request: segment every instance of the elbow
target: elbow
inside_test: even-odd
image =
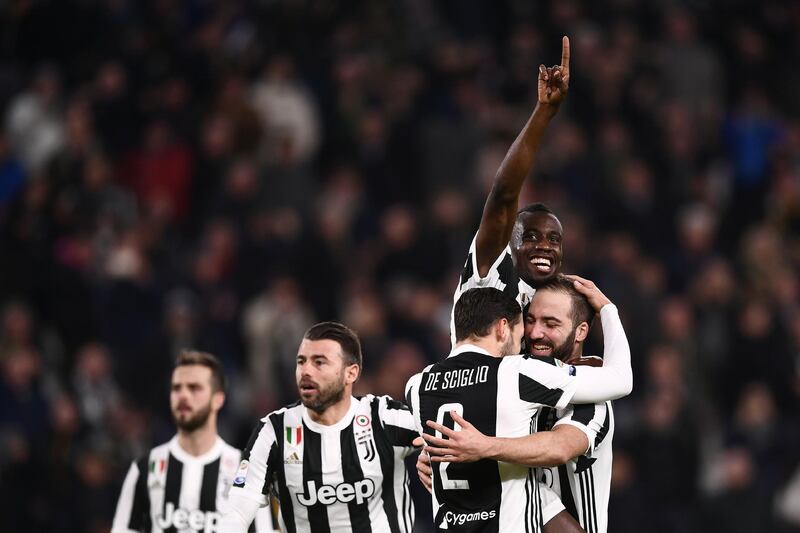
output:
[[[519,197],[519,191],[505,183],[506,179],[505,175],[502,171],[498,171],[489,195],[489,201],[496,205],[516,205]]]
[[[581,449],[576,451],[576,444],[570,439],[559,437],[550,448],[550,453],[548,459],[548,466],[554,466],[563,465],[582,453]],[[588,442],[584,436],[584,440],[587,446]]]
[[[623,391],[623,396],[628,396],[626,395],[632,394],[631,393],[633,389],[633,377],[632,372],[631,370],[626,377],[627,378],[624,382]]]
[[[563,465],[571,460],[575,457],[572,452],[572,451],[565,446],[555,452],[553,459],[553,466]]]

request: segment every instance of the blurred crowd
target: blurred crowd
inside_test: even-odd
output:
[[[401,397],[406,378],[449,351],[448,325],[453,291],[497,166],[535,105],[537,65],[558,63],[563,33],[572,39],[571,90],[549,132],[522,202],[544,201],[559,214],[565,228],[565,271],[592,278],[620,308],[634,354],[634,395],[616,402],[615,458],[610,515],[610,532],[800,531],[800,98],[800,3],[771,0],[644,1],[398,0],[347,2],[304,0],[14,0],[0,3],[0,527],[3,531],[106,532],[128,461],[172,435],[167,390],[172,358],[186,346],[209,351],[223,359],[231,384],[220,430],[229,442],[242,447],[257,418],[295,398],[294,358],[303,331],[318,320],[338,319],[358,330],[365,348],[365,368],[358,390]],[[423,497],[417,514],[421,532],[430,524]],[[597,331],[591,349],[602,352],[602,338]]]

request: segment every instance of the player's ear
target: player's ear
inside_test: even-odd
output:
[[[223,406],[225,402],[226,396],[224,392],[220,390],[213,393],[212,396],[212,406],[214,410],[220,410]]]
[[[497,341],[501,342],[505,342],[506,338],[509,333],[507,333],[507,326],[510,326],[508,322],[505,318],[501,318],[495,322],[494,327],[494,333]]]
[[[351,364],[346,366],[345,371],[345,384],[352,384],[356,382],[360,376],[360,366],[356,364]]]
[[[576,330],[575,339],[576,342],[582,342],[588,337],[588,333],[590,328],[588,323],[584,321],[579,324]]]

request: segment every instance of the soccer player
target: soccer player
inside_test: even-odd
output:
[[[519,196],[525,179],[532,171],[541,140],[548,125],[557,112],[568,90],[570,75],[569,67],[570,51],[569,38],[563,36],[561,64],[550,68],[540,64],[537,87],[538,97],[537,104],[531,116],[508,151],[498,170],[486,201],[477,233],[471,244],[465,266],[454,296],[454,304],[465,290],[478,287],[492,287],[505,291],[518,299],[521,306],[527,305],[537,285],[555,276],[561,267],[563,230],[561,223],[552,211],[542,204],[532,204],[518,211]],[[451,340],[455,343],[455,332],[451,326]]]
[[[533,425],[539,433],[515,439],[492,438],[482,434],[474,425],[455,415],[454,420],[461,427],[458,433],[434,423],[431,428],[443,434],[448,440],[425,436],[431,446],[425,448],[435,462],[463,463],[486,458],[528,466],[553,468],[540,469],[537,479],[554,490],[567,510],[587,532],[606,533],[608,524],[607,514],[611,477],[614,425],[612,405],[610,401],[594,404],[571,405],[564,409],[541,408],[535,416]],[[594,311],[586,298],[575,289],[575,280],[588,287],[591,282],[575,276],[561,276],[539,286],[529,307],[526,318],[525,335],[529,341],[532,355],[551,361],[562,361],[568,365],[599,366],[603,361],[598,357],[582,355],[584,342],[591,327]],[[580,440],[580,433],[565,433],[568,427],[578,428],[587,438]]]
[[[285,533],[347,531],[362,532],[411,533],[413,526],[414,512],[404,460],[414,449],[411,443],[417,435],[411,412],[405,405],[386,396],[352,397],[352,388],[361,373],[362,357],[359,339],[353,331],[338,322],[323,322],[313,326],[306,332],[298,350],[296,372],[300,402],[273,412],[262,419],[254,431],[246,449],[230,495],[230,509],[223,518],[221,533],[243,533],[257,510],[265,505],[270,491],[277,493],[280,505],[280,527]]]
[[[219,361],[211,354],[195,351],[184,351],[177,358],[171,380],[170,407],[177,430],[176,436],[168,442],[153,448],[144,456],[132,464],[125,479],[118,502],[112,527],[112,533],[135,532],[215,531],[227,501],[228,492],[240,461],[241,452],[223,441],[217,434],[217,416],[225,401],[225,379]],[[265,512],[259,519],[259,531],[273,531],[269,514]]]
[[[524,326],[519,305],[511,295],[495,289],[471,289],[465,292],[455,305],[454,320],[458,341],[448,358],[427,368],[412,378],[407,387],[407,401],[411,405],[418,431],[434,436],[433,428],[422,423],[429,420],[455,430],[453,416],[469,420],[484,435],[503,437],[520,437],[531,432],[531,419],[543,405],[565,410],[569,403],[590,403],[618,398],[630,393],[632,385],[629,348],[616,309],[595,286],[581,283],[580,290],[600,313],[605,337],[605,365],[601,368],[562,368],[539,359],[510,354],[518,353]],[[546,521],[540,490],[532,468],[484,459],[474,463],[437,462],[433,471],[434,523],[438,530],[477,531],[542,531]],[[561,433],[571,433],[569,444],[578,433],[583,451],[588,448],[590,435],[566,424]],[[568,446],[558,452],[547,448],[546,453],[570,457]]]

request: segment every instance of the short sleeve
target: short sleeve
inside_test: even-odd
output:
[[[267,417],[260,422],[254,430],[242,455],[242,460],[233,480],[232,495],[235,490],[240,494],[258,502],[262,506],[267,505],[267,496],[270,479],[275,468],[277,444],[275,432],[271,423]]]
[[[541,404],[563,410],[569,403],[575,392],[576,383],[574,377],[569,374],[570,367],[563,367],[533,358],[520,358],[519,377],[519,395],[521,400],[531,403]]]
[[[418,435],[417,433],[413,415],[410,408],[403,402],[397,401],[388,396],[381,396],[376,399],[379,402],[378,411],[384,430],[388,440],[393,447],[400,447],[408,449],[406,455],[411,453],[414,449],[412,442]]]
[[[608,416],[608,411],[606,403],[598,403],[596,404],[590,404],[570,405],[562,411],[558,412],[559,417],[554,427],[561,425],[570,425],[575,427],[582,431],[587,437],[590,445],[584,455],[591,456],[595,447],[603,438],[598,438],[602,431]]]

